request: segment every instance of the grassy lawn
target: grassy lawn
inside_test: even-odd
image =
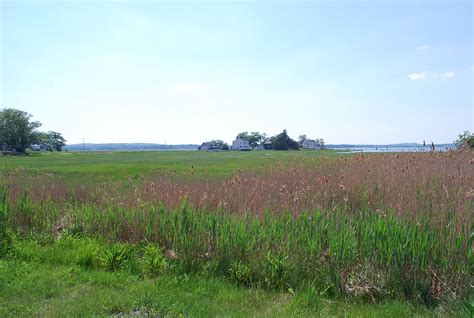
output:
[[[69,251],[64,254],[65,245],[57,242],[47,245],[29,242],[21,242],[17,248],[19,252],[0,260],[0,317],[49,317],[82,316],[113,316],[117,317],[136,316],[180,316],[203,317],[228,316],[233,317],[251,316],[268,317],[308,316],[321,317],[424,317],[435,316],[434,312],[404,302],[392,301],[375,304],[337,300],[329,300],[309,291],[281,292],[273,292],[255,288],[242,288],[225,279],[202,275],[174,275],[170,273],[153,278],[149,278],[134,274],[127,270],[109,271],[86,268],[74,262],[73,257],[65,258],[57,258],[58,254],[73,255],[82,252],[74,249],[82,245],[69,245]]]
[[[262,151],[240,152],[233,151],[221,152],[181,151],[153,151],[131,152],[104,152],[82,153],[78,152],[48,153],[34,154],[27,157],[0,157],[0,165],[4,172],[13,171],[18,169],[26,171],[29,175],[44,174],[52,174],[68,178],[90,179],[99,176],[114,179],[134,176],[159,174],[164,172],[182,174],[187,174],[193,171],[196,175],[217,176],[228,176],[241,169],[252,169],[264,167],[269,164],[284,160],[290,160],[294,158],[311,158],[325,156],[339,156],[339,152],[331,150],[321,151]]]

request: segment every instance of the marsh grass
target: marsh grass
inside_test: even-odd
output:
[[[280,291],[307,289],[309,282],[311,292],[322,297],[344,297],[378,302],[387,299],[405,299],[430,306],[463,301],[472,295],[474,259],[473,195],[472,180],[474,169],[470,153],[412,154],[357,156],[337,158],[302,159],[280,162],[261,171],[242,171],[229,179],[162,178],[155,180],[130,180],[125,184],[103,183],[94,188],[68,188],[53,178],[44,179],[42,183],[25,183],[20,178],[10,179],[10,191],[4,202],[4,218],[8,227],[21,235],[47,235],[55,240],[72,234],[78,239],[99,237],[109,243],[84,252],[80,264],[110,270],[124,270],[156,276],[166,272],[181,274],[203,273],[228,278],[238,285],[251,286]],[[141,247],[144,243],[153,245],[147,251]]]
[[[70,206],[66,212],[77,227],[83,230],[82,236],[100,235],[110,241],[153,242],[168,253],[165,261],[155,249],[156,255],[150,250],[145,254],[150,273],[163,271],[166,266],[160,262],[171,263],[177,272],[194,273],[206,270],[214,274],[231,278],[245,285],[253,285],[269,289],[284,290],[301,286],[308,281],[316,281],[320,292],[330,295],[350,295],[366,297],[373,300],[394,297],[408,298],[427,304],[434,304],[443,297],[459,298],[468,292],[472,279],[472,239],[466,239],[464,230],[458,231],[458,227],[438,228],[430,226],[428,219],[425,223],[415,223],[390,213],[386,217],[371,211],[348,212],[341,208],[328,211],[304,212],[296,217],[290,214],[273,215],[268,211],[260,220],[251,215],[237,216],[222,212],[208,212],[191,208],[184,202],[182,208],[169,210],[162,206],[148,205],[139,209],[111,207],[101,210],[89,205]],[[108,270],[122,269],[125,264],[138,254],[123,243],[115,243],[98,254],[100,266]],[[49,232],[51,236],[55,235],[55,224],[40,223],[34,227],[35,231]],[[49,213],[48,205],[35,211],[38,220],[44,219],[40,215]],[[90,263],[85,256],[85,264]]]

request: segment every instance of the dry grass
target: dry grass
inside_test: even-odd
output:
[[[277,212],[291,211],[294,215],[304,210],[327,209],[338,205],[348,207],[352,212],[362,208],[379,209],[393,209],[400,215],[414,216],[428,213],[435,216],[449,209],[456,211],[463,219],[472,216],[471,203],[474,196],[474,160],[471,153],[440,154],[412,154],[353,156],[342,159],[324,158],[277,164],[263,173],[243,172],[230,180],[220,181],[189,181],[185,180],[171,181],[166,179],[150,181],[134,186],[134,191],[125,195],[122,199],[122,204],[133,204],[133,202],[161,202],[168,206],[174,207],[180,204],[183,197],[187,197],[192,206],[214,210],[221,209],[231,213],[249,212],[258,214],[267,209]],[[109,196],[114,194],[105,192]]]
[[[159,179],[133,180],[101,184],[94,188],[83,186],[68,187],[53,176],[26,177],[19,173],[11,175],[7,210],[9,226],[15,230],[55,233],[71,230],[131,242],[152,241],[164,246],[169,261],[177,262],[183,271],[210,270],[220,274],[235,276],[238,268],[241,280],[281,288],[287,284],[298,286],[316,279],[323,290],[337,290],[345,294],[364,295],[370,299],[399,294],[428,303],[447,297],[460,298],[472,289],[474,189],[474,160],[472,152],[457,153],[403,154],[381,154],[283,161],[263,171],[242,171],[232,178],[224,180],[187,175],[173,176],[163,174]]]
[[[292,162],[285,161],[274,165],[263,172],[243,171],[231,179],[221,180],[181,176],[175,177],[164,176],[153,180],[148,179],[137,181],[130,179],[126,185],[115,183],[103,183],[95,188],[81,186],[67,187],[52,176],[43,175],[29,181],[29,194],[36,200],[48,198],[54,201],[67,202],[73,197],[79,201],[92,201],[98,204],[114,202],[119,205],[134,207],[147,202],[160,203],[170,208],[179,206],[185,196],[192,207],[199,209],[220,210],[235,214],[247,212],[259,215],[267,208],[276,213],[289,211],[295,215],[305,210],[330,209],[336,205],[344,207],[351,211],[367,208],[382,213],[393,211],[402,216],[432,215],[442,226],[446,220],[438,216],[444,215],[447,210],[454,211],[462,222],[473,216],[472,204],[474,197],[474,157],[471,151],[462,153],[398,154],[382,154],[350,156],[337,159],[333,158],[299,159]],[[20,177],[16,177],[11,187],[12,198],[18,198],[25,188],[24,180]]]

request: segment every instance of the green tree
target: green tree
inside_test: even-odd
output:
[[[62,151],[62,148],[66,145],[66,141],[63,137],[61,133],[52,131],[50,131],[46,134],[47,136],[47,144],[53,149],[57,151]]]
[[[38,134],[37,130],[41,125],[41,123],[37,121],[30,121],[32,116],[31,114],[20,110],[9,108],[5,108],[0,111],[0,147],[6,146],[14,149],[18,152],[25,152],[28,146],[36,139]]]
[[[249,141],[249,143],[250,147],[254,148],[262,144],[266,138],[266,134],[265,133],[255,132],[251,132],[250,134],[247,132],[240,132],[235,138]]]
[[[320,148],[323,149],[325,148],[325,143],[324,139],[320,138],[322,139],[316,139],[317,142]]]
[[[273,137],[272,148],[275,150],[287,150],[291,149],[295,150],[299,149],[298,144],[295,140],[291,139],[288,135],[286,129],[283,132]]]
[[[52,151],[52,147],[49,142],[49,137],[47,133],[43,132],[39,132],[35,133],[32,143],[37,144],[43,144],[47,146],[48,148],[48,150]]]
[[[250,138],[250,137],[247,131],[239,133],[236,137],[236,139],[249,140]]]
[[[307,139],[307,135],[305,134],[301,135],[298,138],[298,143],[300,147],[302,147],[305,140],[306,141]]]
[[[210,143],[218,148],[218,149],[223,150],[229,150],[229,145],[223,141],[221,140],[214,140],[210,141]]]
[[[264,147],[264,149],[271,150],[269,149],[273,149],[273,145],[275,138],[275,136],[270,136],[272,137],[265,138],[262,143]]]
[[[469,148],[473,149],[474,147],[474,134],[470,133],[471,132],[467,130],[463,133],[459,135],[458,134],[458,138],[454,143],[458,149],[460,149],[466,145],[468,145]]]

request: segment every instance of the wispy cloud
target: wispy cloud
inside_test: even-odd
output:
[[[447,72],[441,74],[429,72],[413,73],[409,74],[408,77],[411,80],[424,80],[434,78],[442,78],[451,79],[455,76],[455,72],[451,71],[447,71]]]
[[[424,45],[420,45],[416,47],[416,50],[425,50],[433,48],[431,47],[433,46],[426,44],[422,44]]]
[[[420,73],[413,73],[408,75],[408,78],[411,80],[423,80],[427,79],[427,74],[424,72]]]
[[[444,73],[440,76],[442,77],[450,79],[454,77],[455,75],[455,73],[451,71],[449,71]]]

